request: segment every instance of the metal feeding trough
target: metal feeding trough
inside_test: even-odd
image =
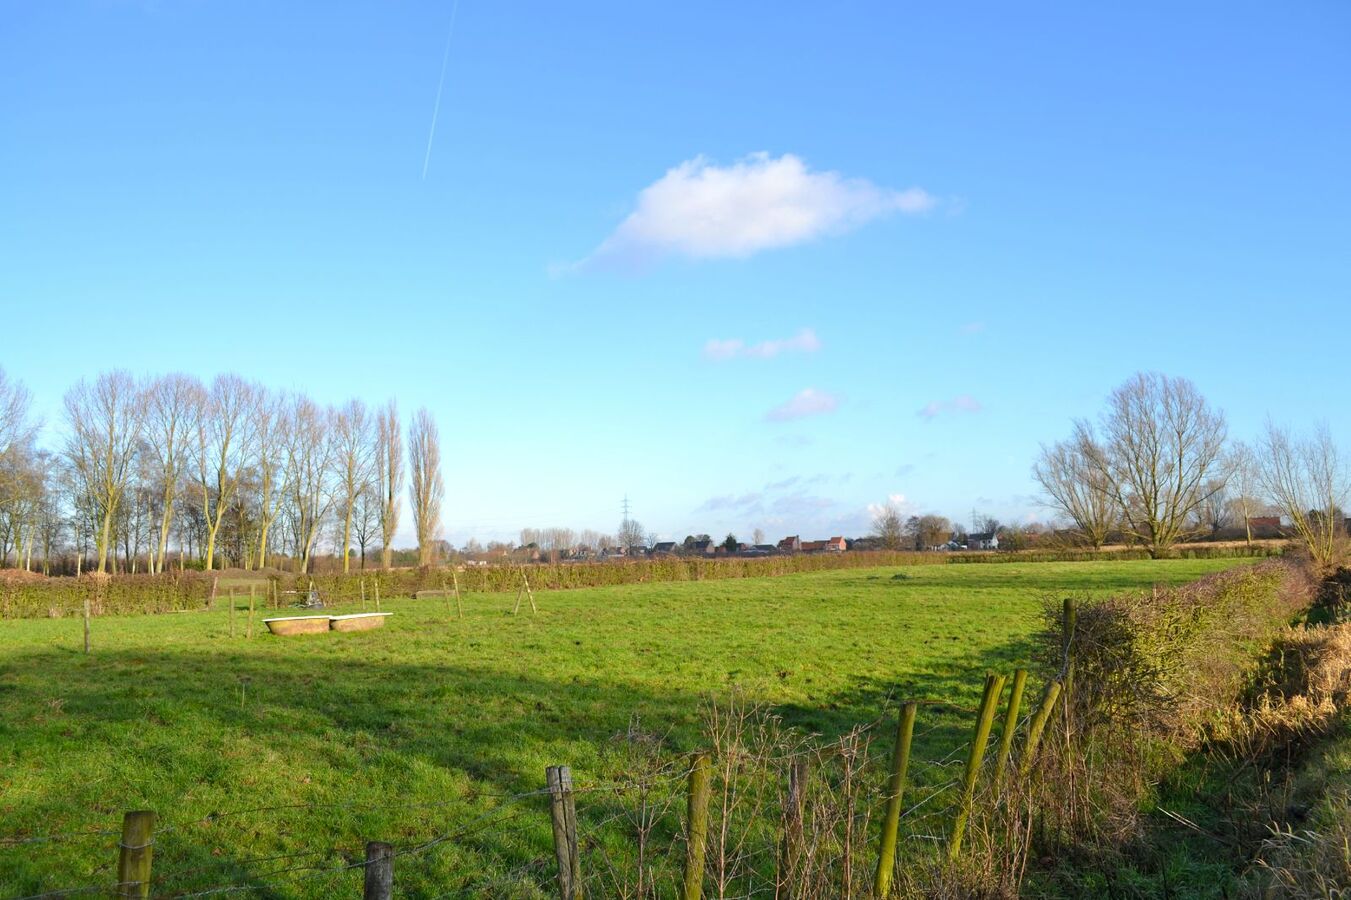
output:
[[[311,616],[276,617],[262,620],[271,633],[282,636],[301,634],[311,634],[332,631],[350,632],[371,630],[383,627],[385,618],[393,614],[388,612],[377,612],[330,616],[325,615]]]
[[[263,619],[263,621],[271,633],[284,636],[325,632],[330,629],[330,616],[295,616]]]

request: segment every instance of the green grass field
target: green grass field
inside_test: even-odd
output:
[[[234,883],[267,897],[357,895],[360,872],[284,871],[303,864],[329,868],[357,861],[367,838],[408,848],[491,815],[505,795],[537,790],[547,764],[570,764],[580,787],[615,773],[615,738],[637,721],[677,751],[697,745],[701,704],[737,689],[805,731],[833,736],[884,714],[892,697],[950,702],[922,709],[915,754],[934,758],[961,746],[987,665],[1005,670],[1027,662],[1043,599],[1186,582],[1245,560],[1198,560],[945,566],[847,570],[760,579],[643,585],[538,594],[540,613],[509,616],[513,595],[468,595],[462,621],[438,601],[387,600],[382,608],[395,613],[383,631],[279,638],[258,632],[247,641],[242,608],[231,639],[225,611],[93,620],[93,655],[84,656],[79,619],[0,622],[0,895],[14,896],[112,881],[116,830],[124,809],[155,809],[168,827],[157,843],[155,869],[164,878],[155,895]],[[533,897],[527,882],[546,884],[552,870],[548,817],[541,801],[515,811],[510,825],[468,831],[399,861],[398,890],[410,896],[482,892]],[[585,825],[613,813],[581,795],[578,815]],[[13,839],[93,831],[67,839],[15,843]],[[494,877],[516,885],[509,891],[483,888]],[[311,853],[300,861],[261,858]]]

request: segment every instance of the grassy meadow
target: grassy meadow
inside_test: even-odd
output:
[[[653,734],[674,752],[699,746],[701,713],[708,701],[738,692],[800,730],[833,737],[886,714],[894,697],[935,701],[921,709],[914,754],[932,760],[959,749],[967,736],[985,668],[1027,664],[1043,601],[1189,581],[1247,561],[1241,559],[923,566],[830,571],[769,578],[637,585],[537,593],[539,614],[509,615],[515,594],[468,594],[463,619],[439,600],[385,599],[383,609],[395,613],[382,631],[279,638],[265,634],[260,610],[251,641],[241,600],[232,639],[227,611],[94,619],[91,656],[84,655],[78,618],[0,622],[0,896],[109,884],[121,814],[127,809],[156,809],[165,828],[156,845],[157,897],[228,884],[266,898],[357,894],[362,844],[376,838],[413,851],[396,863],[396,889],[406,896],[537,896],[553,874],[549,817],[539,797],[505,806],[502,797],[540,789],[546,764],[570,764],[579,789],[623,773],[623,734]],[[603,797],[577,797],[582,831],[623,846],[623,818]]]

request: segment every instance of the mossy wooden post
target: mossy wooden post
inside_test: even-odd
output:
[[[1017,726],[1027,677],[1027,669],[1020,668],[1015,670],[1002,728],[996,759],[993,781],[997,790],[1001,789],[1002,782]]]
[[[366,843],[366,852],[364,868],[364,881],[363,900],[392,900],[393,892],[393,869],[394,849],[389,843],[371,841]]]
[[[255,597],[255,585],[251,583],[249,590],[249,598],[248,615],[246,635],[248,639],[252,639],[254,631]]]
[[[887,790],[887,803],[882,825],[882,834],[872,896],[876,898],[883,898],[888,895],[894,870],[899,820],[918,703],[908,701],[901,709]]]
[[[984,691],[963,780],[963,787],[948,846],[948,859],[954,859],[959,855],[961,843],[970,813],[977,783],[1004,682],[1004,676],[991,673],[986,676]]]
[[[687,830],[688,834],[681,896],[682,900],[701,900],[704,875],[709,820],[708,809],[711,791],[711,764],[709,754],[704,752],[694,754],[688,779]]]
[[[569,766],[553,766],[546,769],[546,780],[550,796],[550,809],[556,857],[558,868],[558,883],[561,900],[579,900],[583,897],[579,845],[577,835],[575,805],[571,772]]]
[[[783,812],[784,828],[775,887],[775,898],[789,898],[794,896],[804,835],[804,804],[808,770],[808,760],[804,755],[791,759],[788,775],[788,783]]]
[[[150,897],[151,872],[156,814],[152,811],[130,811],[125,814],[120,842],[115,896],[125,898],[146,898]]]
[[[1039,706],[1030,723],[1020,762],[1020,774],[1025,775],[1029,771],[1033,762],[1044,730],[1062,690],[1061,683],[1054,679],[1045,686]]]

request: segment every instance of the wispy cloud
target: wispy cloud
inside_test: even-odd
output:
[[[758,511],[762,508],[763,495],[757,491],[738,496],[734,495],[724,495],[712,497],[707,500],[697,509],[696,513],[720,511],[733,511],[743,513],[750,513]]]
[[[607,259],[633,264],[669,256],[699,259],[746,257],[765,250],[801,244],[828,234],[842,233],[889,214],[921,214],[934,208],[937,200],[920,188],[896,190],[878,186],[862,178],[847,178],[834,171],[811,171],[802,159],[790,153],[776,158],[760,151],[725,167],[700,156],[677,165],[639,193],[634,210],[582,264]]]
[[[788,352],[814,353],[820,349],[822,343],[811,328],[804,328],[794,337],[783,339],[767,340],[749,345],[741,339],[711,339],[704,346],[704,357],[716,360],[726,360],[740,357],[745,358],[769,359]]]
[[[836,395],[813,388],[806,388],[784,403],[777,406],[767,412],[766,419],[773,422],[782,422],[831,413],[837,409],[841,399]]]
[[[970,395],[963,394],[949,400],[932,401],[919,410],[917,414],[927,420],[931,420],[941,415],[979,412],[982,408],[980,403]]]

